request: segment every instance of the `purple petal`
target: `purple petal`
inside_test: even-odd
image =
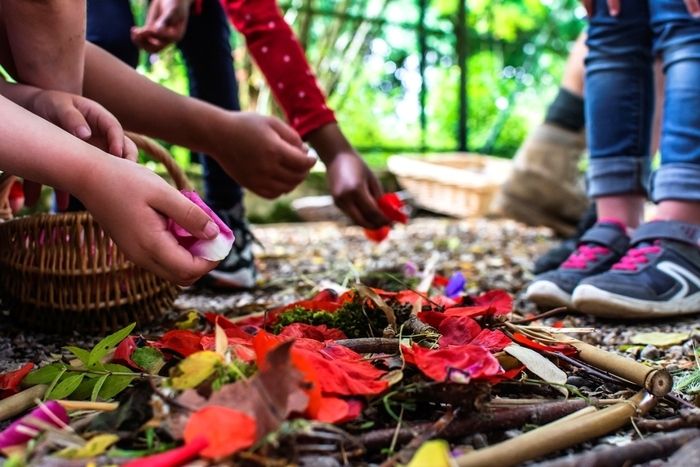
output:
[[[211,261],[219,261],[225,258],[231,250],[234,240],[234,236],[232,231],[202,200],[196,192],[183,190],[181,193],[205,212],[220,229],[220,233],[214,239],[208,240],[199,239],[190,234],[190,233],[171,219],[168,226],[170,231],[177,240],[179,244],[195,255]]]
[[[466,285],[466,280],[463,274],[459,270],[458,272],[453,273],[445,287],[444,293],[446,297],[452,298],[456,298],[460,296],[464,289]]]
[[[414,262],[409,260],[405,263],[404,268],[404,275],[407,277],[415,277],[417,276],[419,271],[417,266]]]
[[[25,443],[34,437],[24,432],[27,429],[39,432],[43,430],[35,427],[28,419],[31,417],[45,422],[49,424],[60,428],[63,424],[67,424],[69,420],[66,410],[56,401],[49,401],[35,409],[26,416],[16,421],[0,433],[0,449]]]

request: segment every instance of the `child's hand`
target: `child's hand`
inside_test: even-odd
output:
[[[164,279],[183,285],[189,285],[215,267],[217,263],[195,257],[179,244],[168,230],[167,219],[171,218],[197,238],[212,239],[219,233],[219,229],[206,213],[159,177],[149,170],[132,162],[121,159],[102,157],[90,171],[91,177],[74,192],[128,258],[138,265],[150,270]]]
[[[377,200],[382,194],[380,184],[374,175],[357,153],[350,151],[346,151],[335,155],[331,161],[326,162],[328,184],[336,205],[360,226],[370,229],[376,229],[389,225],[389,221],[379,208]]]
[[[30,111],[83,140],[113,155],[135,161],[138,154],[136,146],[124,133],[122,126],[116,118],[100,104],[84,97],[59,91],[43,90],[37,92],[27,107]]]
[[[150,5],[145,23],[142,27],[133,27],[131,31],[131,37],[133,42],[139,47],[151,53],[156,53],[172,43],[179,42],[183,37],[185,33],[188,21],[192,0],[153,0]]]
[[[299,135],[290,127],[278,119],[247,112],[230,112],[213,128],[211,139],[214,147],[209,152],[229,175],[244,187],[263,197],[271,199],[289,192],[302,182],[315,163],[315,158],[309,156]]]
[[[138,155],[138,151],[134,143],[126,136],[120,124],[114,116],[98,103],[83,97],[59,91],[43,90],[37,92],[31,100],[26,105],[29,110],[75,136],[113,155],[135,161]],[[24,187],[28,206],[34,205],[40,196],[41,185],[28,181]],[[57,206],[59,210],[67,209],[69,197],[67,193],[56,191]]]

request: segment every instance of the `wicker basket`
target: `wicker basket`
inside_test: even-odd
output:
[[[142,325],[154,320],[171,307],[178,292],[178,287],[135,265],[126,259],[114,243],[87,212],[54,214],[37,214],[0,223],[0,293],[13,318],[23,325],[54,332],[84,331],[103,332],[122,327],[134,321]],[[136,144],[155,160],[164,164],[178,189],[189,188],[189,182],[164,148],[148,138],[129,134]],[[6,202],[6,191],[0,185],[0,211]],[[11,183],[11,177],[4,177],[4,185]]]
[[[455,153],[436,155],[398,155],[388,158],[388,168],[397,178],[401,186],[411,195],[416,205],[432,211],[460,218],[483,216],[487,214],[493,197],[512,170],[511,160],[469,153]]]

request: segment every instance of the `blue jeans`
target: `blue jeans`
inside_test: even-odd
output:
[[[185,36],[178,45],[186,64],[189,81],[190,95],[229,110],[239,110],[238,89],[234,71],[228,20],[219,0],[203,0],[201,15],[191,14]],[[87,39],[111,53],[133,67],[137,66],[139,53],[130,38],[130,30],[134,23],[129,0],[88,0],[87,5]],[[241,187],[226,174],[216,161],[204,154],[197,154],[203,167],[205,198],[208,204],[215,210],[227,210],[242,201],[243,193]]]
[[[650,194],[655,202],[666,200],[700,201],[700,23],[689,15],[682,0],[622,0],[620,16],[612,18],[607,11],[606,0],[596,0],[595,14],[590,18],[587,43],[590,51],[586,59],[585,102],[590,156],[589,177],[589,194],[593,197],[627,194]],[[650,139],[654,102],[653,63],[656,56],[661,57],[665,78],[665,101],[660,148],[662,165],[650,180]]]

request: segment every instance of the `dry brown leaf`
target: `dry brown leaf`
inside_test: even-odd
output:
[[[206,399],[193,390],[186,391],[177,399],[178,403],[195,410],[210,405],[229,407],[247,414],[256,420],[257,432],[258,439],[275,430],[291,413],[304,412],[308,405],[308,397],[304,390],[303,376],[291,363],[291,351],[292,341],[280,345],[269,353],[267,357],[268,366],[265,370],[261,370],[248,380],[242,380],[224,386]],[[177,424],[171,423],[172,428]]]

